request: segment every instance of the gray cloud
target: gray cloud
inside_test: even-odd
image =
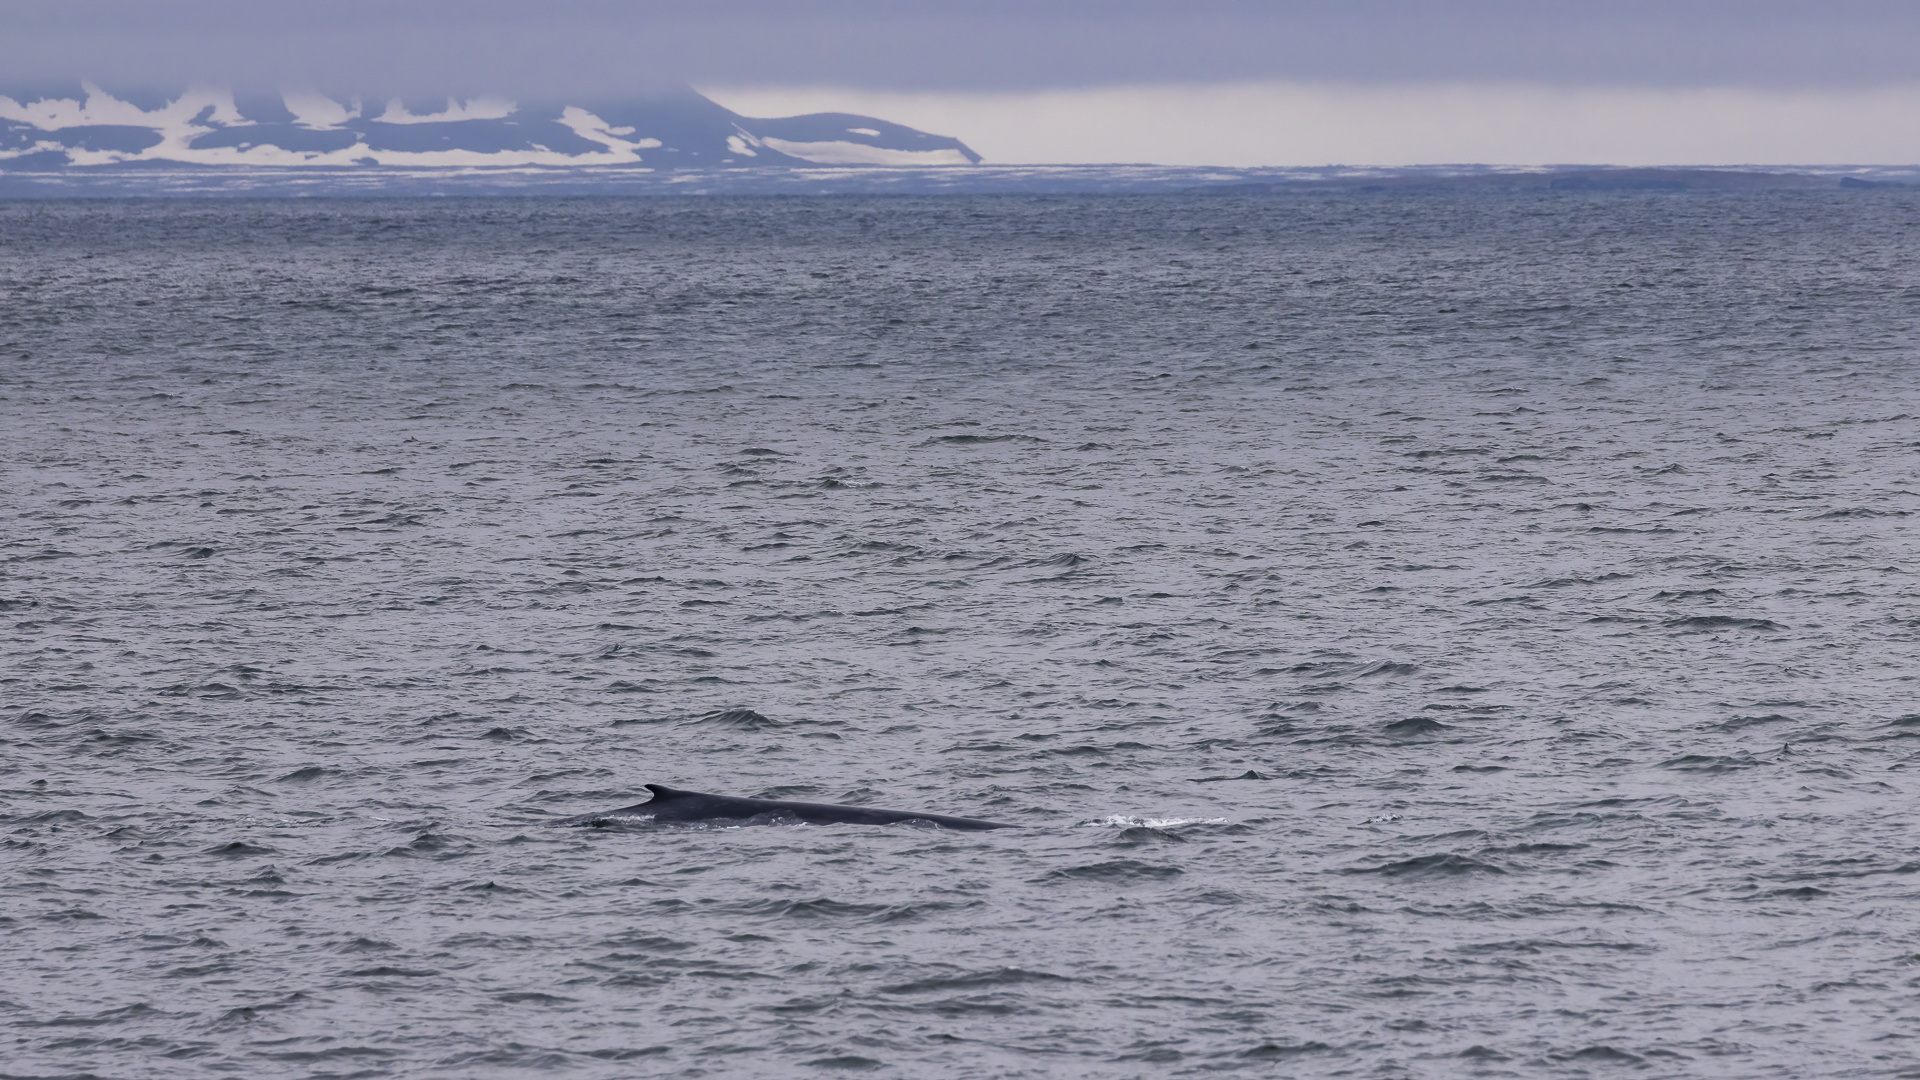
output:
[[[1590,85],[1802,87],[1859,86],[1920,81],[1920,5],[1889,0],[1623,0],[1568,4],[1539,0],[1350,0],[1346,3],[1233,0],[785,0],[558,0],[538,5],[490,0],[338,0],[325,4],[219,0],[155,3],[150,0],[0,0],[0,80],[12,85],[86,76],[111,87],[170,89],[192,80],[256,88],[294,83],[375,93],[631,94],[677,83],[831,85],[900,90],[1010,90],[1143,83],[1249,80],[1537,82]]]

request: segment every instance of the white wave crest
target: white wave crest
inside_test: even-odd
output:
[[[1226,824],[1226,818],[1154,818],[1125,815],[1115,815],[1109,817],[1081,823],[1083,827],[1105,827],[1128,828],[1140,827],[1161,829],[1196,824]]]

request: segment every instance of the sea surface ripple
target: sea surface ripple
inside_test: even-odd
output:
[[[1920,699],[1914,513],[1920,509],[1920,195],[1880,191],[1714,195],[540,199],[0,202],[0,1076],[41,1078],[902,1076],[1920,1077]],[[549,829],[553,819],[638,802],[645,782],[740,795],[870,804],[1012,821],[1024,829],[961,835],[907,827]]]

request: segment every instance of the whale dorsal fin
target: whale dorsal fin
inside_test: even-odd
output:
[[[674,789],[663,785],[651,784],[642,785],[653,794],[652,802],[663,802],[685,797],[695,793]]]

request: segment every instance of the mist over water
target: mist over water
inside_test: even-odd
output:
[[[0,203],[0,1076],[133,1077],[1181,1076],[1916,1076],[1916,692],[1920,203],[1902,192],[1685,195]],[[641,802],[644,785],[937,812],[1024,826],[968,835],[901,826],[548,828],[554,819]]]

